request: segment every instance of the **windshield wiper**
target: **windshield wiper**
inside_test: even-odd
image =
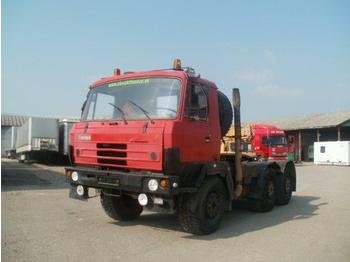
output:
[[[127,123],[127,122],[126,118],[125,113],[121,108],[116,105],[112,103],[107,103],[109,104],[117,109],[121,114],[123,120],[126,125]]]
[[[140,109],[150,121],[153,125],[154,122],[150,116],[149,117],[149,112],[148,112],[143,108],[137,104],[130,100],[129,101],[130,103]]]

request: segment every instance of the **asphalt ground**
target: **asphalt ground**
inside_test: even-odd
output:
[[[2,224],[1,239],[2,261],[219,261],[350,261],[350,167],[317,166],[309,165],[297,166],[297,190],[288,206],[276,207],[269,213],[256,213],[240,208],[226,214],[219,230],[209,236],[195,236],[182,232],[175,215],[145,212],[135,222],[120,222],[114,221],[105,215],[97,198],[84,202],[68,198],[68,188],[63,175],[63,167],[50,166],[34,164],[21,164],[4,159],[1,170],[2,192]]]

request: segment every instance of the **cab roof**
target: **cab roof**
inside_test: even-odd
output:
[[[90,88],[94,88],[98,86],[113,82],[120,80],[127,79],[141,78],[148,77],[173,77],[183,79],[187,79],[190,77],[186,71],[184,70],[165,69],[161,70],[156,70],[137,72],[127,72],[123,74],[116,74],[112,76],[104,77],[94,82],[90,85]],[[212,87],[216,87],[216,85],[212,82],[208,80],[201,78],[198,76],[193,78],[197,78],[200,83],[205,84]]]

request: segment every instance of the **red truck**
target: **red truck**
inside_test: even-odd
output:
[[[286,160],[288,156],[288,144],[284,130],[277,128],[276,126],[264,124],[252,124],[251,126],[254,137],[252,141],[252,147],[256,153],[257,157],[270,160]]]
[[[249,160],[287,160],[290,151],[294,152],[293,143],[288,144],[287,139],[283,130],[276,127],[272,125],[262,124],[247,124],[242,127],[241,138],[243,143],[241,143],[241,148],[242,154],[244,159]],[[234,128],[230,128],[222,140],[221,150],[221,154],[232,154],[235,149],[235,132]]]
[[[233,155],[220,155],[221,139],[231,126],[233,114],[232,106],[228,98],[218,90],[214,83],[204,79],[191,68],[182,68],[180,60],[175,60],[173,68],[161,70],[121,74],[120,70],[116,69],[113,76],[100,79],[91,85],[83,107],[81,121],[73,126],[70,135],[70,145],[72,166],[66,168],[66,180],[71,184],[70,197],[77,199],[86,200],[90,197],[91,188],[95,188],[101,200],[101,204],[107,215],[116,220],[132,220],[137,218],[144,209],[163,210],[177,214],[183,230],[193,234],[210,234],[218,228],[225,211],[232,209],[232,202],[242,199],[249,200],[253,209],[262,212],[270,211],[276,204],[283,205],[287,204],[296,188],[296,176],[294,164],[290,161],[242,162],[239,149]],[[240,133],[240,104],[239,89],[234,89],[233,101],[236,133]],[[236,144],[240,142],[240,137],[236,136]]]

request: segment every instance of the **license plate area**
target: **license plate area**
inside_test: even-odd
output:
[[[119,187],[120,186],[120,182],[119,178],[115,177],[105,176],[102,176],[98,177],[98,184],[101,185],[106,185],[115,187]]]

